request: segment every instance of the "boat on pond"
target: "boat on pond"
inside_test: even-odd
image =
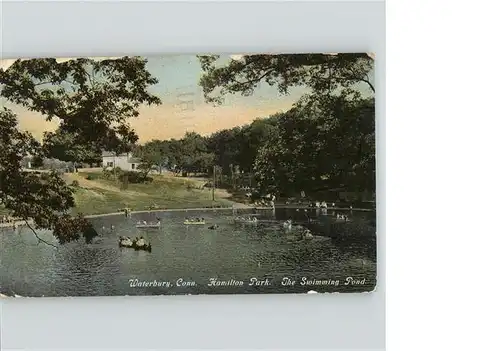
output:
[[[146,242],[143,237],[137,238],[133,240],[127,237],[120,237],[119,240],[119,247],[124,248],[131,248],[137,251],[140,250],[151,252],[151,243],[146,243]]]
[[[235,223],[245,223],[254,224],[258,223],[258,219],[255,217],[235,217],[234,220]]]
[[[158,229],[159,229],[161,225],[160,221],[159,221],[155,223],[148,223],[145,221],[141,222],[137,222],[136,224],[136,228],[143,229],[151,228]]]
[[[204,219],[202,218],[200,219],[185,219],[183,223],[185,224],[183,225],[205,225],[206,223]]]

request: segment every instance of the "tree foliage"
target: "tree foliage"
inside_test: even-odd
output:
[[[255,160],[254,168],[259,186],[264,190],[272,190],[283,193],[294,194],[304,191],[316,191],[321,189],[342,187],[354,191],[375,191],[375,159],[374,104],[372,99],[362,100],[347,100],[343,97],[331,97],[329,103],[310,100],[289,111],[278,120],[275,133],[261,147]]]
[[[206,139],[200,135],[194,132],[187,132],[180,142],[180,149],[182,152],[180,159],[179,165],[182,170],[188,172],[208,172],[210,167],[213,166],[214,160],[214,155],[208,151],[207,146]]]
[[[85,220],[81,217],[73,218],[67,215],[65,211],[74,206],[74,201],[71,188],[54,172],[38,174],[22,170],[21,160],[28,155],[41,154],[41,145],[29,133],[17,131],[17,118],[11,111],[4,109],[0,113],[0,186],[1,204],[11,211],[12,216],[25,219],[33,219],[37,227],[52,229],[61,244],[76,239],[78,231],[73,229],[79,226],[83,227]]]
[[[200,80],[207,102],[222,103],[224,96],[229,94],[252,95],[255,89],[262,83],[277,87],[278,93],[287,95],[292,87],[305,87],[307,92],[288,112],[275,116],[274,123],[263,123],[260,130],[253,125],[242,127],[246,134],[241,137],[238,163],[245,169],[253,169],[262,191],[274,191],[282,193],[296,193],[302,190],[313,190],[323,187],[337,188],[342,187],[355,191],[375,191],[375,113],[373,97],[362,97],[360,87],[365,84],[373,96],[375,88],[372,82],[373,60],[368,54],[353,54],[246,55],[237,60],[231,60],[225,64],[220,64],[219,56],[211,55],[198,56],[204,73]],[[224,142],[220,142],[217,149],[222,151]],[[219,132],[220,136],[228,133]]]
[[[65,162],[78,163],[96,163],[101,162],[101,150],[95,145],[89,144],[91,145],[79,144],[77,143],[78,135],[74,134],[65,133],[58,129],[56,132],[48,132],[44,133],[43,148],[43,154]]]
[[[147,175],[154,168],[158,169],[160,173],[162,169],[166,164],[168,160],[168,151],[165,143],[159,140],[153,140],[142,145],[140,145],[135,149],[133,154],[140,159],[141,162],[139,166],[142,171]]]
[[[287,94],[290,88],[295,86],[308,87],[315,94],[331,93],[340,89],[354,91],[359,84],[366,84],[373,93],[376,89],[371,81],[370,74],[373,68],[373,59],[365,53],[355,54],[348,54],[340,53],[335,55],[329,54],[291,54],[269,55],[245,55],[239,60],[231,60],[227,65],[218,65],[219,55],[198,55],[204,74],[200,80],[200,85],[203,89],[206,102],[221,103],[226,94],[240,94],[244,96],[250,96],[262,81],[277,88],[280,94]]]
[[[127,123],[127,118],[139,116],[138,108],[142,104],[160,104],[162,100],[146,91],[149,86],[158,82],[146,69],[146,60],[138,57],[124,57],[119,59],[99,61],[82,58],[59,63],[53,58],[25,60],[18,60],[5,71],[0,71],[1,96],[14,103],[21,105],[30,110],[43,114],[47,120],[58,119],[60,132],[75,135],[77,144],[90,145],[108,150],[115,150],[120,147],[127,148],[138,140],[137,136]]]
[[[60,157],[67,160],[77,161],[92,157],[93,152],[103,149],[120,153],[129,150],[137,140],[137,136],[127,122],[128,118],[138,116],[138,108],[143,104],[158,104],[162,101],[148,92],[148,87],[158,81],[146,70],[146,59],[134,57],[124,57],[116,60],[97,61],[90,59],[77,59],[59,63],[54,59],[18,60],[6,70],[0,69],[0,95],[8,101],[42,114],[47,120],[58,119],[60,128],[54,133],[46,134],[43,146],[28,133],[18,131],[16,117],[10,110],[4,109],[0,114],[0,196],[2,203],[13,215],[27,220],[32,218],[37,228],[51,229],[60,243],[78,239],[82,233],[88,238],[90,224],[81,216],[71,217],[68,212],[74,205],[72,190],[56,173],[36,174],[22,171],[21,159],[27,156]]]

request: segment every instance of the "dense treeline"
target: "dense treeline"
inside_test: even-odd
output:
[[[330,96],[321,99],[309,97],[302,100],[287,112],[274,115],[264,119],[258,119],[249,125],[222,130],[205,137],[189,131],[180,141],[174,139],[163,141],[155,140],[137,148],[136,153],[144,162],[142,167],[148,169],[166,167],[181,174],[196,173],[212,174],[215,165],[227,179],[231,179],[231,185],[249,185],[247,180],[254,179],[254,185],[262,193],[272,192],[284,195],[294,195],[304,191],[308,193],[337,188],[360,193],[367,192],[372,193],[375,188],[375,135],[374,100],[339,96]],[[252,175],[250,179],[246,175]]]

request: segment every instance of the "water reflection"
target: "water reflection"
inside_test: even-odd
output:
[[[150,295],[158,294],[241,293],[265,292],[270,293],[317,291],[370,291],[375,286],[376,272],[375,231],[373,213],[348,213],[352,220],[348,223],[338,223],[333,212],[282,210],[254,213],[259,219],[258,224],[232,224],[230,213],[223,211],[190,212],[189,216],[206,218],[207,226],[187,226],[182,223],[186,213],[180,212],[169,212],[133,215],[130,219],[120,216],[96,218],[93,223],[99,235],[90,245],[83,241],[64,245],[57,250],[42,244],[38,245],[32,234],[24,228],[17,233],[7,230],[0,231],[0,286],[25,296]],[[304,276],[317,279],[336,278],[343,280],[348,276],[367,280],[363,286],[316,286],[312,288],[298,284],[291,286],[282,286],[280,281],[285,277],[299,281]],[[117,247],[117,240],[120,235],[132,237],[143,235],[152,245],[152,253]],[[315,237],[307,241],[301,240],[297,232],[284,230],[282,222],[289,218],[312,231]],[[167,281],[173,283],[174,287],[130,287],[128,279]],[[208,287],[209,278],[224,280],[235,279],[245,281],[245,286]],[[139,230],[134,225],[139,220],[152,221],[161,218],[162,229]],[[247,281],[252,277],[271,279],[271,286],[247,286]],[[179,277],[186,281],[196,281],[196,286],[178,287],[174,284]],[[40,236],[47,240],[55,241],[49,232],[41,232]],[[213,230],[208,229],[209,224],[217,224],[219,229]]]

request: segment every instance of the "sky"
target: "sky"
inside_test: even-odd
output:
[[[153,139],[161,139],[180,138],[188,131],[194,131],[206,135],[222,129],[230,128],[249,123],[258,118],[264,118],[278,112],[287,110],[306,92],[304,88],[295,88],[291,90],[289,95],[283,96],[278,94],[276,87],[271,87],[264,83],[256,89],[252,96],[244,97],[237,95],[226,96],[224,105],[215,107],[211,104],[205,103],[201,88],[198,84],[202,71],[198,60],[195,55],[171,55],[159,57],[148,57],[147,70],[158,79],[159,83],[150,88],[150,92],[161,98],[162,104],[158,106],[147,106],[141,107],[139,117],[130,119],[130,123],[139,136],[139,142],[143,143]],[[42,116],[37,113],[29,111],[19,106],[9,104],[4,102],[5,106],[12,109],[18,116],[20,129],[31,132],[36,138],[41,139],[44,131],[54,130],[57,126],[56,122],[46,122]],[[0,68],[7,69],[15,60],[0,60]],[[220,58],[224,60],[234,59],[240,59],[242,55],[227,55]],[[62,58],[57,61],[65,61],[72,58]]]
[[[264,118],[277,112],[288,110],[299,97],[304,93],[304,89],[294,89],[289,96],[279,96],[276,88],[265,86],[257,88],[254,95],[249,97],[233,96],[228,96],[222,106],[215,107],[211,104],[205,103],[201,88],[198,83],[202,73],[200,64],[195,55],[172,55],[160,57],[148,57],[147,70],[160,81],[150,88],[151,92],[162,99],[162,104],[158,106],[147,106],[141,107],[139,117],[130,119],[130,123],[138,134],[140,143],[155,139],[181,138],[187,131],[195,131],[204,135],[223,129],[250,123],[257,118]],[[34,136],[40,139],[44,131],[53,130],[57,127],[57,122],[46,122],[40,114],[26,110],[22,107],[4,102],[4,106],[12,109],[18,116],[20,129],[31,132]],[[15,60],[1,60],[0,68],[8,68]],[[59,61],[69,60],[64,58]],[[234,58],[240,58],[235,54]]]

